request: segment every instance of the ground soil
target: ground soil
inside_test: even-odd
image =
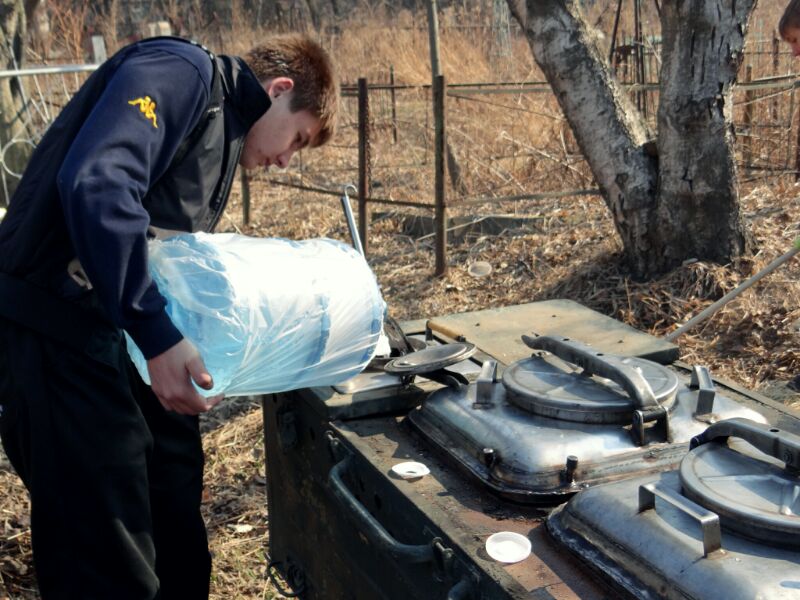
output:
[[[693,261],[655,281],[639,282],[631,279],[620,259],[620,246],[605,208],[599,199],[576,197],[529,206],[490,207],[494,213],[540,214],[540,220],[523,219],[520,226],[493,233],[469,232],[448,246],[448,275],[433,277],[434,257],[432,238],[416,239],[402,232],[410,214],[401,210],[384,213],[371,224],[369,257],[393,316],[404,320],[554,298],[569,298],[660,337],[787,251],[797,233],[800,200],[793,182],[753,186],[745,191],[744,210],[759,247],[756,254],[726,266]],[[269,516],[266,509],[263,435],[258,398],[228,399],[203,419],[204,443],[208,458],[203,508],[208,524],[215,567],[212,598],[278,598],[266,573]],[[708,365],[714,374],[764,392],[797,409],[800,398],[787,384],[800,370],[797,330],[800,263],[793,261],[781,268],[694,330],[679,339],[683,361]],[[254,198],[271,197],[254,204],[251,223],[243,225],[237,195],[222,228],[252,235],[284,236],[301,239],[321,235],[347,240],[347,230],[337,201],[267,188],[256,182],[252,191]],[[28,503],[24,488],[5,462],[0,465],[0,598],[37,598],[31,557]],[[470,274],[470,267],[479,261],[490,264],[491,273],[481,276]],[[487,215],[488,209],[470,209],[476,214]]]

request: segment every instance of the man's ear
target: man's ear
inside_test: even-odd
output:
[[[265,85],[265,89],[270,98],[274,99],[283,94],[291,92],[294,86],[294,80],[288,77],[281,76],[270,79]]]

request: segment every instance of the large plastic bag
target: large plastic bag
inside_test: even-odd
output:
[[[213,390],[197,390],[206,397],[222,393],[229,396],[269,393],[305,387],[338,384],[360,373],[373,358],[381,332],[385,308],[376,279],[363,257],[351,247],[332,239],[315,239],[300,242],[273,238],[253,238],[240,235],[194,233],[149,242],[150,273],[167,301],[166,311],[177,328],[197,347],[214,382]],[[129,336],[128,351],[143,380],[150,383],[145,358]]]

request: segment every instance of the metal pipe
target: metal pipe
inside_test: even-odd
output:
[[[343,194],[341,197],[341,201],[352,241],[353,247],[363,256],[364,252],[359,235],[358,230],[350,205],[350,201],[347,190],[352,188],[353,192],[357,192],[357,188],[352,184],[348,184],[344,186]]]
[[[794,242],[793,248],[781,256],[775,259],[766,267],[753,276],[748,279],[737,287],[674,331],[665,337],[666,340],[671,342],[688,331],[713,314],[740,294],[792,258],[800,251],[800,238],[796,238]]]
[[[358,83],[359,87],[358,98],[358,138],[359,142],[358,155],[359,174],[358,179],[358,194],[359,230],[362,247],[362,255],[365,255],[368,248],[368,233],[369,217],[368,198],[370,194],[371,180],[371,157],[370,124],[369,98],[366,78],[359,78]]]
[[[441,74],[440,61],[440,52],[438,26],[438,10],[436,0],[428,0],[427,6],[428,18],[429,46],[432,78],[435,83],[435,78]]]
[[[250,215],[251,199],[249,183],[249,176],[246,170],[242,168],[241,171],[241,185],[242,207],[243,225],[250,225]]]
[[[24,69],[4,70],[0,71],[0,78],[53,74],[59,74],[85,72],[91,72],[97,70],[100,66],[96,64],[90,65],[69,65],[29,68]]]
[[[435,77],[433,93],[435,128],[435,162],[434,166],[435,216],[436,245],[435,276],[440,277],[445,275],[447,271],[446,252],[447,237],[446,222],[445,173],[446,169],[445,156],[446,141],[445,116],[445,97],[444,76],[439,75]]]
[[[391,103],[392,125],[393,143],[397,144],[398,140],[397,129],[397,123],[395,81],[394,70],[393,65],[390,65],[390,93]]]

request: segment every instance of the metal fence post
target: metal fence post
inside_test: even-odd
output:
[[[778,77],[780,60],[779,46],[780,42],[778,37],[777,32],[773,31],[772,42],[772,68],[773,76]],[[778,96],[776,94],[772,101],[771,117],[773,122],[778,122],[779,104]]]
[[[446,168],[445,155],[446,134],[445,125],[445,79],[443,75],[438,75],[434,78],[433,97],[435,128],[435,161],[434,165],[435,173],[435,222],[436,244],[435,276],[444,276],[447,271],[446,248],[447,236],[446,219],[445,182],[445,172]]]
[[[358,138],[359,142],[358,167],[358,213],[359,217],[358,226],[365,257],[368,252],[368,212],[367,199],[370,193],[371,165],[371,160],[368,85],[366,78],[358,78]]]
[[[745,132],[745,137],[743,141],[742,157],[743,167],[744,171],[752,169],[752,145],[753,131],[752,127],[754,94],[752,90],[748,88],[745,94],[745,102],[743,118],[743,125]],[[745,82],[752,82],[752,64],[747,64],[745,72]]]
[[[249,184],[249,178],[246,170],[242,167],[240,168],[241,174],[241,187],[242,205],[243,225],[249,225],[250,221],[250,208],[251,200]]]
[[[389,73],[390,79],[391,112],[392,116],[392,125],[393,143],[397,144],[398,139],[397,130],[396,99],[395,82],[395,78],[393,65],[390,65],[390,69]]]

